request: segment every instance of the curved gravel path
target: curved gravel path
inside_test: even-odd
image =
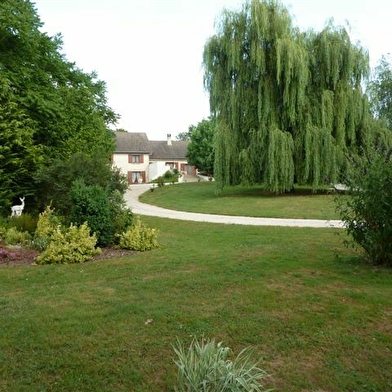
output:
[[[344,228],[343,222],[338,220],[329,220],[327,221],[311,219],[291,219],[269,218],[250,217],[238,216],[232,216],[209,214],[185,212],[166,209],[148,204],[139,202],[139,196],[151,188],[151,184],[141,184],[139,185],[133,185],[127,191],[124,197],[127,204],[132,210],[136,214],[182,220],[186,220],[203,222],[244,225],[267,226],[307,227],[316,228]]]

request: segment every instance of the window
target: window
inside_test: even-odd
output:
[[[141,172],[137,171],[138,172],[132,172],[132,183],[139,183],[141,179]]]
[[[128,157],[128,163],[136,164],[143,163],[143,155],[135,154],[129,154]]]
[[[128,183],[131,184],[145,183],[146,181],[146,172],[144,171],[129,171],[128,174]]]

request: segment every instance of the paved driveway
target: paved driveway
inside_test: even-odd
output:
[[[264,226],[277,226],[300,227],[325,228],[344,228],[344,223],[338,220],[331,220],[327,221],[310,219],[291,219],[269,218],[263,218],[219,215],[185,212],[166,209],[139,202],[139,195],[147,191],[151,188],[151,184],[141,184],[139,185],[131,185],[130,189],[126,192],[125,197],[127,204],[135,214],[160,217],[173,219],[228,224]],[[171,186],[182,186],[180,184]]]

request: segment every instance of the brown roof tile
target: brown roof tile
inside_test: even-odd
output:
[[[116,153],[129,153],[133,152],[144,153],[151,153],[148,139],[146,133],[134,133],[119,131],[121,132],[115,132],[116,138]]]
[[[167,141],[149,141],[145,133],[136,133],[124,132],[115,132],[116,138],[116,153],[146,153],[150,154],[150,160],[186,160],[187,147],[189,142],[187,141],[172,141],[170,146]]]

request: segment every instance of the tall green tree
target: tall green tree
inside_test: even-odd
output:
[[[384,121],[387,127],[392,130],[392,66],[387,57],[383,56],[374,70],[369,84],[368,85],[368,92],[370,99],[371,107],[375,117]]]
[[[369,129],[369,111],[366,96],[362,93],[361,84],[369,74],[368,55],[363,48],[352,43],[346,30],[330,23],[319,33],[312,31],[304,33],[294,27],[288,10],[276,0],[252,0],[245,3],[239,12],[223,10],[216,34],[205,43],[203,59],[205,86],[209,93],[211,113],[216,118],[215,165],[215,177],[220,188],[225,185],[243,183],[265,183],[269,189],[278,192],[290,190],[295,182],[317,185],[326,181],[337,181],[345,170],[347,153],[356,153],[367,140]]]
[[[176,137],[177,140],[182,141],[189,141],[190,139],[191,133],[189,132],[191,132],[189,128],[188,127],[188,131],[184,132],[180,132]]]
[[[0,75],[0,183],[0,200],[2,200],[0,207],[0,213],[10,213],[9,208],[16,199],[16,195],[27,196],[33,192],[33,185],[31,180],[31,172],[34,172],[40,165],[43,159],[40,146],[35,145],[33,140],[34,130],[34,122],[29,119],[23,111],[19,110],[17,105],[11,99],[12,92],[7,82]]]
[[[0,115],[1,147],[0,154],[1,168],[0,195],[2,195],[2,209],[6,210],[14,198],[23,195],[34,197],[37,189],[34,179],[37,170],[51,165],[53,160],[64,159],[80,152],[93,156],[99,151],[104,161],[108,162],[111,153],[114,149],[114,136],[108,126],[116,122],[117,116],[107,104],[105,83],[97,79],[97,75],[85,73],[67,60],[61,52],[62,46],[61,35],[50,37],[40,30],[43,25],[31,0],[2,0],[0,4],[0,98],[1,104]]]
[[[190,141],[188,145],[187,156],[188,163],[196,167],[200,171],[207,173],[207,175],[212,176],[214,172],[214,158],[215,154],[214,149],[214,119],[204,119],[195,126],[193,125],[189,126]]]

